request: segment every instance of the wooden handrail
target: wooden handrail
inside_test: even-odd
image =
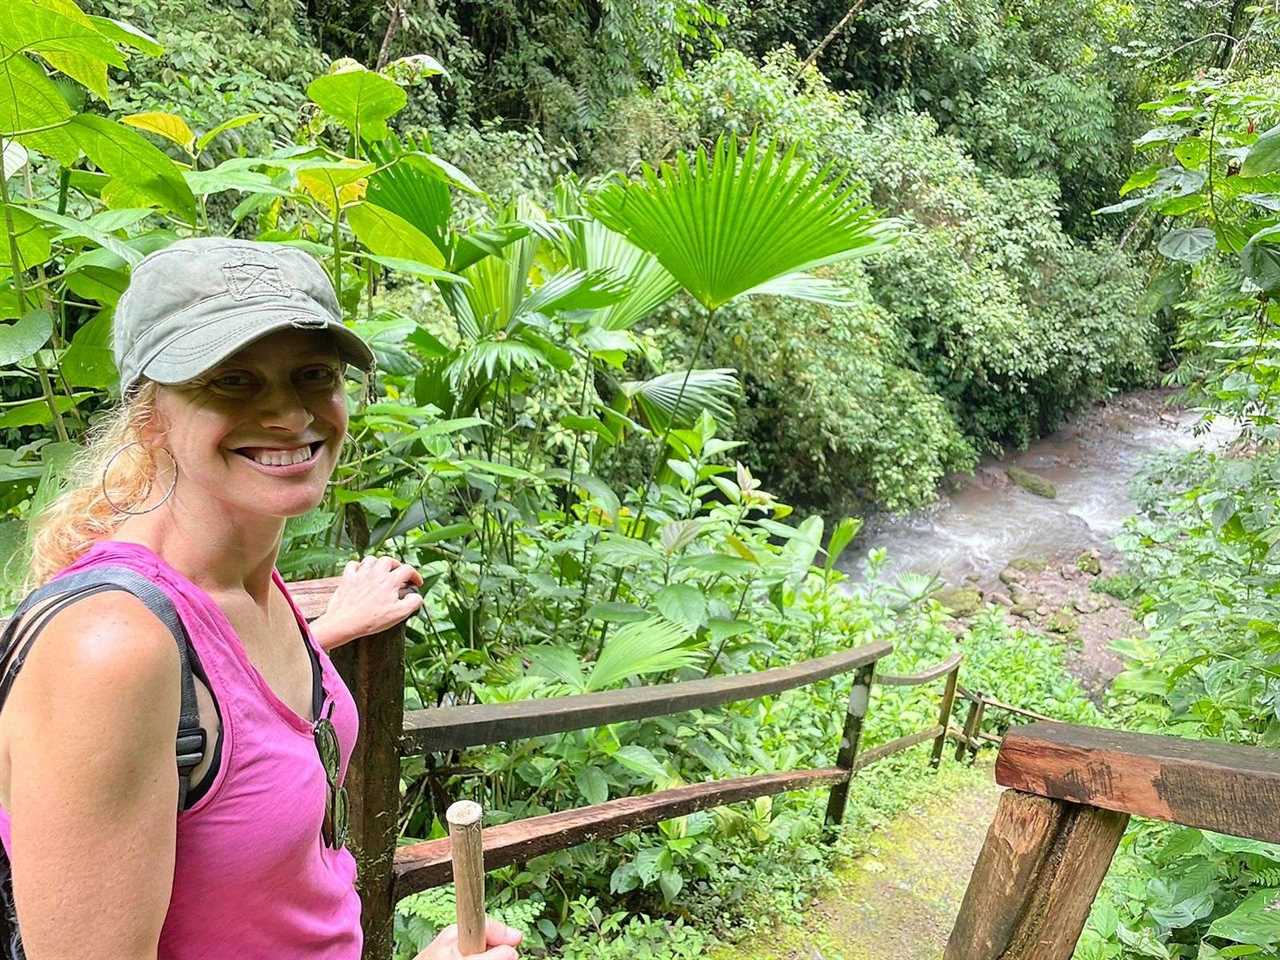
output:
[[[998,755],[995,780],[1006,788],[975,866],[945,953],[945,960],[1070,960],[1100,886],[1131,814],[1264,841],[1280,842],[1280,754],[1261,748],[1043,722],[1009,730]]]
[[[847,781],[850,772],[839,767],[757,775],[691,785],[642,796],[626,797],[587,807],[544,815],[486,828],[483,837],[485,870],[490,870],[541,854],[592,840],[607,839],[644,826],[712,807],[771,794]],[[395,899],[451,881],[452,875],[450,839],[445,838],[399,847],[395,853]]]
[[[911,675],[899,675],[877,674],[876,679],[877,684],[888,686],[910,686],[921,685],[940,678],[952,672],[963,661],[963,654],[958,652],[936,665],[920,673]]]
[[[1269,842],[1280,842],[1280,753],[1262,748],[1041,722],[1008,731],[995,766],[998,784],[1036,795]]]
[[[892,651],[890,644],[878,642],[795,665],[749,674],[725,676],[667,684],[636,687],[594,694],[529,700],[500,704],[482,704],[409,711],[404,716],[401,751],[406,756],[566,732],[616,722],[660,716],[754,698],[809,684],[876,662]]]

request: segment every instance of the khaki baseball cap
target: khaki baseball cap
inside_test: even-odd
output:
[[[145,257],[134,267],[128,288],[117,303],[113,321],[113,345],[122,394],[128,392],[142,376],[163,384],[184,383],[207,371],[248,344],[268,334],[285,329],[328,330],[334,334],[343,360],[367,372],[374,367],[374,355],[364,340],[344,324],[331,282],[320,264],[307,252],[282,244],[226,238],[206,237],[180,240]]]

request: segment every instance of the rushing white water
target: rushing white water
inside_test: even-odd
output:
[[[872,548],[884,547],[889,557],[882,576],[891,579],[898,572],[936,573],[951,584],[970,578],[989,584],[1013,557],[1034,557],[1050,560],[1073,558],[1088,548],[1110,549],[1110,541],[1136,507],[1130,495],[1130,483],[1151,455],[1167,450],[1222,446],[1236,433],[1233,425],[1221,420],[1206,432],[1196,430],[1197,416],[1168,405],[1170,393],[1143,390],[1076,416],[1062,429],[1005,458],[984,460],[972,478],[964,478],[933,507],[907,516],[873,518],[857,544],[847,552],[840,565],[856,579],[861,579],[864,558]],[[1055,500],[1037,496],[1007,481],[1004,469],[1014,464],[1049,479],[1057,487]]]

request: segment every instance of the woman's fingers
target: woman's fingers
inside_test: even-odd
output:
[[[501,945],[492,948],[480,954],[467,955],[465,960],[518,960],[518,954],[513,946],[505,945]]]
[[[523,940],[523,932],[510,927],[491,917],[486,919],[486,928],[485,933],[487,946],[507,945],[516,946]]]

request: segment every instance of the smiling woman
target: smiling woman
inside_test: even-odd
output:
[[[0,731],[0,924],[22,932],[2,960],[20,960],[25,949],[42,958],[100,955],[132,960],[163,960],[232,955],[358,960],[362,942],[354,857],[345,847],[345,775],[359,728],[355,702],[327,655],[333,647],[397,623],[419,607],[417,571],[386,556],[349,563],[325,615],[308,625],[275,567],[285,521],[320,504],[348,429],[344,366],[373,367],[370,349],[344,324],[327,276],[308,254],[273,244],[206,238],[179,242],[141,261],[115,314],[115,352],[124,396],[73,464],[67,490],[33,524],[32,590],[0,641]],[[491,924],[485,960],[514,960],[519,933]],[[426,960],[457,957],[454,939],[444,934],[421,955]],[[77,904],[76,923],[67,923],[65,903]]]

